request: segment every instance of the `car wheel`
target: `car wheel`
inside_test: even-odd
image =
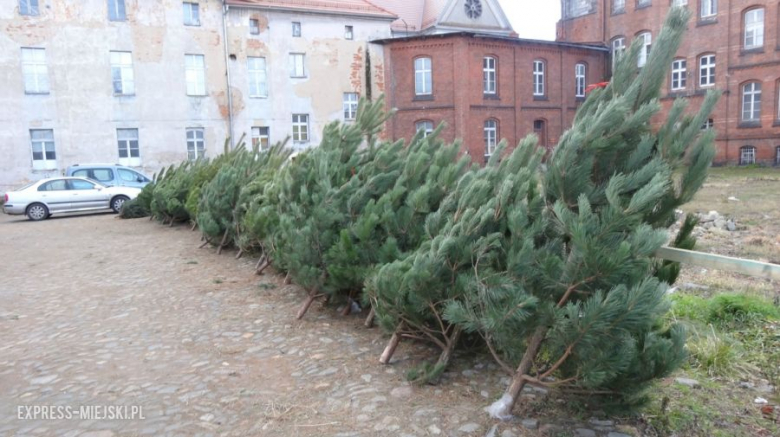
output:
[[[121,210],[123,205],[129,198],[125,196],[115,196],[111,201],[111,208],[115,213],[119,213]]]
[[[49,215],[49,211],[47,207],[43,204],[39,203],[34,203],[27,208],[26,214],[30,220],[34,221],[38,221],[46,219]]]

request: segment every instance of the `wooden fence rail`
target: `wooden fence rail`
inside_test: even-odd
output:
[[[709,268],[737,273],[776,281],[780,281],[780,265],[725,256],[681,249],[668,247],[661,247],[656,253],[656,257],[667,260]]]

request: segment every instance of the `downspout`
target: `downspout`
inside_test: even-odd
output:
[[[729,165],[729,153],[730,139],[729,130],[730,118],[729,120],[731,102],[730,101],[730,85],[731,73],[730,69],[731,65],[731,48],[727,46],[727,58],[725,80],[726,78],[726,89],[723,91],[726,97],[725,142],[724,165]],[[728,8],[727,21],[728,35],[731,35],[732,26],[732,22],[731,18],[732,14],[731,9],[729,4]],[[716,66],[717,64],[717,56],[716,58]],[[716,132],[716,140],[717,138],[717,130]],[[738,118],[736,123],[739,123]]]
[[[231,149],[235,148],[233,124],[233,107],[231,85],[231,81],[228,48],[228,38],[226,20],[229,7],[223,0],[222,24],[223,36],[223,44],[224,58],[226,69],[226,81],[228,105],[228,127]]]

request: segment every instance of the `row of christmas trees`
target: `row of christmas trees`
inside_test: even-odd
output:
[[[685,360],[684,331],[661,322],[668,307],[665,292],[680,270],[676,264],[658,261],[652,256],[667,239],[666,229],[675,221],[675,209],[692,198],[702,184],[713,156],[713,133],[700,129],[719,97],[709,93],[696,115],[686,115],[685,101],[675,102],[665,123],[653,131],[650,120],[659,110],[658,94],[689,18],[683,8],[674,8],[643,69],[636,71],[637,45],[623,56],[609,86],[592,92],[542,170],[542,153],[531,136],[510,151],[502,144],[485,167],[474,166],[463,154],[459,143],[446,144],[438,137],[441,128],[426,136],[420,131],[408,144],[380,142],[377,137],[387,118],[383,100],[361,103],[356,122],[326,126],[320,146],[294,156],[282,143],[263,152],[241,146],[212,159],[186,163],[161,173],[122,213],[128,217],[150,214],[164,223],[193,221],[209,244],[260,254],[257,271],[271,265],[309,292],[297,317],[303,317],[312,302],[321,297],[350,311],[359,302],[392,337],[380,360],[387,364],[401,338],[428,341],[442,349],[438,359],[409,373],[412,379],[422,382],[436,381],[465,337],[476,338],[513,379],[504,396],[487,410],[495,417],[508,417],[525,384],[603,395],[626,405],[642,401],[644,390],[655,379],[669,374]],[[673,244],[691,249],[693,220],[687,220]]]

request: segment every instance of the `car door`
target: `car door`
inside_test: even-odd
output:
[[[68,184],[66,179],[55,179],[40,185],[38,188],[38,201],[42,202],[47,205],[50,213],[62,212],[71,209],[71,195],[68,189]]]
[[[104,191],[103,187],[84,179],[68,179],[71,196],[71,210],[105,209],[109,207],[109,194]]]
[[[148,179],[144,176],[134,171],[120,168],[117,169],[119,178],[118,178],[121,185],[125,186],[138,188],[142,188],[148,183]]]

